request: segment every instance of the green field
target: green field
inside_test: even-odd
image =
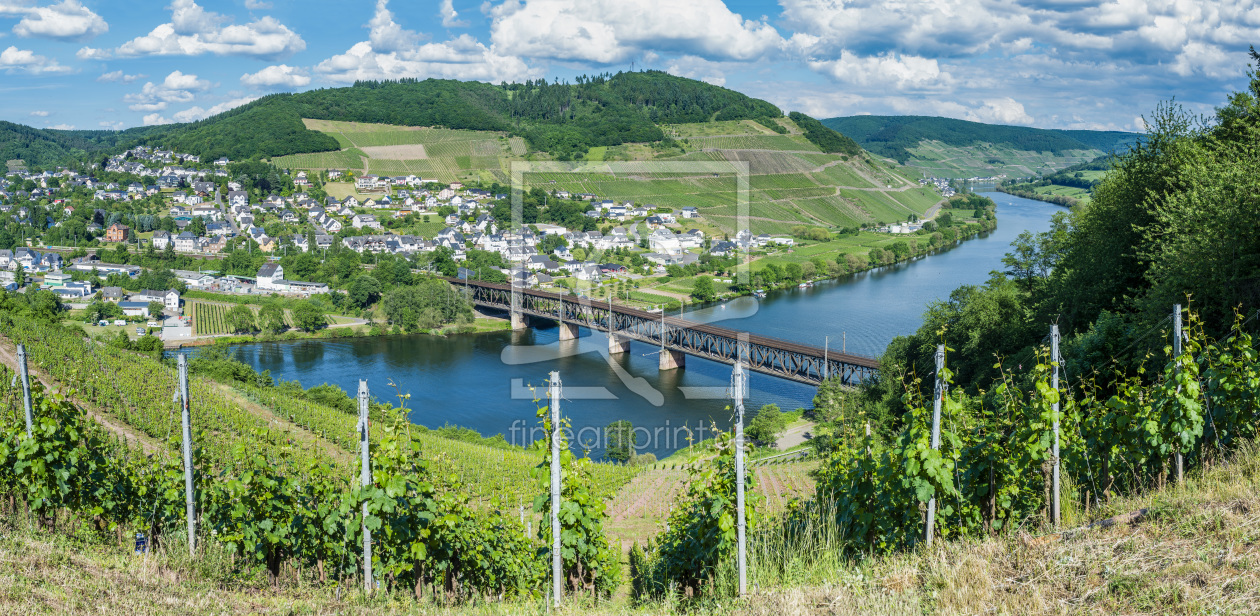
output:
[[[705,219],[692,224],[709,232],[733,233],[740,225],[735,176],[707,171],[661,171],[651,163],[697,161],[746,163],[750,175],[746,226],[759,233],[787,233],[797,225],[856,226],[866,222],[892,222],[923,214],[941,198],[931,191],[916,185],[887,165],[863,156],[850,158],[820,152],[789,119],[777,121],[790,132],[782,135],[753,120],[663,126],[664,131],[678,140],[682,148],[653,149],[649,143],[590,148],[582,171],[526,174],[526,184],[575,193],[593,193],[603,198],[678,209],[694,205]],[[307,126],[335,137],[346,148],[341,151],[280,157],[273,162],[289,168],[341,168],[386,175],[414,175],[443,182],[508,183],[510,165],[528,153],[525,140],[495,132],[406,127],[306,119]],[[329,194],[340,197],[355,193],[351,184],[337,183],[325,186]]]

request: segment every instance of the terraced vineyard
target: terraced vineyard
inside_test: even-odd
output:
[[[526,184],[575,193],[591,193],[603,198],[672,208],[697,207],[704,218],[696,225],[710,234],[728,234],[747,224],[754,232],[781,234],[800,224],[845,228],[867,222],[893,222],[924,214],[940,197],[902,177],[893,167],[873,159],[821,153],[790,120],[783,118],[776,122],[788,131],[784,135],[754,120],[664,126],[663,131],[677,139],[684,151],[673,149],[666,154],[642,143],[591,149],[586,163],[573,173],[527,173]],[[275,163],[292,168],[352,168],[358,171],[388,175],[415,175],[440,182],[471,181],[508,183],[510,165],[527,153],[525,140],[500,133],[307,120],[307,127],[333,135],[345,149],[335,153],[303,154],[277,158]],[[747,219],[742,225],[737,204],[735,169],[715,176],[712,169],[662,170],[652,163],[692,161],[746,163],[750,174]],[[332,183],[325,188],[337,197],[355,193],[350,184]]]

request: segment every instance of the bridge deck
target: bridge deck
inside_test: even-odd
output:
[[[601,331],[614,330],[614,334],[658,345],[663,335],[652,328],[663,321],[667,348],[727,363],[733,363],[734,354],[728,348],[733,345],[742,345],[745,358],[753,370],[811,384],[820,383],[822,374],[841,376],[845,382],[854,383],[877,372],[880,360],[868,356],[830,351],[819,347],[667,315],[662,319],[660,312],[650,312],[614,303],[594,301],[540,290],[517,288],[504,284],[446,278],[449,282],[475,290],[470,299],[479,305],[509,311],[513,308],[508,298],[514,290],[523,297],[518,307],[524,314],[559,320],[560,302],[565,304],[566,321]],[[610,306],[613,313],[620,316],[603,323],[595,314],[609,312]],[[687,331],[703,336],[704,342],[698,343],[687,338]],[[636,324],[628,327],[614,327],[618,322]],[[670,334],[684,332],[673,341]],[[577,316],[571,312],[576,309],[582,310]]]

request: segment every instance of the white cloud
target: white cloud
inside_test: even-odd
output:
[[[51,125],[46,128],[56,130],[75,130],[75,125],[63,123],[59,123],[61,124]]]
[[[177,112],[173,115],[174,120],[178,122],[189,122],[204,119],[227,111],[256,100],[259,97],[244,97],[223,102],[206,109],[199,106],[195,106],[185,110]]]
[[[125,127],[125,123],[121,121],[100,121],[98,126],[111,130],[121,130]]]
[[[50,115],[50,112],[43,110],[36,111],[32,111],[29,115],[37,117],[46,117]]]
[[[807,51],[818,55],[846,50],[862,55],[873,55],[893,51],[906,54],[931,56],[972,54],[984,52],[1007,31],[1025,29],[1031,24],[1027,8],[1004,9],[1009,3],[992,4],[983,0],[903,0],[896,2],[836,2],[832,0],[782,0],[784,21],[799,35],[809,35],[809,39],[794,37],[794,44],[807,43]]]
[[[142,121],[145,126],[171,124],[175,122],[162,116],[158,113],[153,113],[143,116]]]
[[[726,67],[723,63],[711,62],[695,56],[682,56],[671,61],[665,71],[673,75],[699,80],[718,86],[724,86],[726,82]],[[654,62],[656,58],[649,60],[645,58],[645,62]],[[732,65],[736,63],[726,63]]]
[[[721,0],[644,0],[637,2],[618,0],[506,0],[501,4],[488,8],[492,17],[491,40],[501,53],[527,57],[583,61],[606,64],[624,61],[650,50],[689,54],[712,60],[752,60],[777,52],[785,42],[775,28],[765,21],[748,20],[729,10]]]
[[[1003,98],[984,100],[983,105],[971,112],[974,118],[987,123],[1011,125],[1032,125],[1035,119],[1027,114],[1023,105],[1010,97]]]
[[[281,64],[267,67],[255,73],[241,75],[240,82],[244,85],[256,88],[273,88],[279,86],[290,88],[295,88],[308,85],[311,80],[308,71],[299,67],[292,67]]]
[[[369,41],[376,52],[387,53],[402,51],[416,46],[425,38],[422,34],[415,31],[405,29],[394,21],[392,12],[387,9],[388,0],[378,0],[373,17],[368,23],[369,31]]]
[[[22,19],[13,28],[13,32],[23,37],[36,37],[60,40],[86,40],[108,31],[108,25],[100,16],[81,4],[78,0],[63,0],[62,2],[45,6],[23,5],[0,3],[0,16],[12,16],[21,15]]]
[[[395,22],[385,0],[378,0],[375,13],[369,24],[369,40],[357,43],[344,53],[330,57],[314,67],[314,71],[330,81],[340,83],[368,80],[429,77],[489,81],[519,81],[537,75],[520,58],[499,53],[494,45],[488,47],[467,34],[439,43],[420,43],[424,35],[408,30]]]
[[[194,74],[186,74],[177,70],[170,73],[159,85],[152,82],[146,82],[139,93],[124,95],[124,101],[129,103],[129,108],[135,111],[158,111],[166,109],[169,103],[187,103],[193,100],[196,92],[202,92],[212,87],[209,81],[200,79]]]
[[[461,28],[466,27],[470,24],[465,20],[458,19],[458,13],[453,6],[453,0],[442,0],[440,7],[440,13],[442,17],[442,25],[447,28]]]
[[[1216,45],[1199,41],[1191,41],[1181,49],[1171,67],[1174,72],[1183,77],[1198,73],[1215,78],[1221,78],[1233,75],[1238,69],[1236,58],[1232,57]]]
[[[60,65],[56,60],[41,55],[35,54],[30,50],[21,50],[13,45],[0,52],[0,70],[4,70],[8,73],[19,71],[33,74],[56,73],[66,73],[72,70],[68,67]]]
[[[306,45],[299,35],[272,17],[266,16],[244,25],[233,24],[230,17],[207,11],[192,0],[174,0],[170,6],[172,17],[171,22],[159,25],[147,35],[130,40],[117,48],[117,55],[124,56],[176,55],[198,55],[205,54],[246,56],[264,59],[277,59],[304,50]]]
[[[76,54],[76,58],[83,60],[107,60],[113,58],[113,51],[106,49],[101,49],[89,47],[82,47]]]
[[[894,87],[901,90],[912,89],[921,89],[948,84],[952,79],[949,73],[941,71],[936,59],[930,59],[922,57],[887,54],[876,56],[862,57],[848,51],[842,51],[838,59],[827,61],[809,61],[808,65],[815,70],[828,75],[843,83],[867,86],[877,85]]]
[[[272,3],[260,0],[245,0],[244,5],[247,10],[267,10],[273,7]]]
[[[123,70],[111,71],[113,72],[104,73],[97,78],[96,81],[109,83],[114,82],[131,83],[146,76],[141,74],[125,74]]]

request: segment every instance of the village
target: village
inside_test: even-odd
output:
[[[231,177],[227,158],[203,164],[194,156],[139,146],[105,161],[102,176],[134,178],[130,182],[98,180],[92,170],[17,171],[0,180],[0,214],[44,234],[26,238],[27,246],[0,250],[0,284],[11,291],[33,281],[74,306],[96,299],[117,303],[128,317],[149,319],[151,301],[166,305],[168,315],[179,313],[180,299],[177,290],[124,292],[119,286],[101,285],[113,275],[136,280],[146,269],[138,265],[110,262],[117,250],[183,255],[195,258],[198,270],[174,269],[172,273],[187,289],[235,295],[308,297],[330,292],[329,285],[285,273],[280,257],[301,251],[325,259],[331,249],[357,252],[370,268],[370,257],[392,255],[418,261],[417,256],[442,251],[456,263],[455,277],[489,279],[486,266],[463,267],[470,254],[480,251],[495,256],[493,268],[514,286],[566,288],[581,296],[611,281],[666,276],[674,266],[683,267],[768,247],[791,247],[794,238],[741,231],[729,237],[700,230],[701,216],[694,207],[670,208],[604,199],[597,195],[553,191],[547,198],[582,205],[582,229],[540,222],[517,226],[490,213],[510,200],[508,194],[456,183],[439,183],[412,175],[390,177],[328,170],[313,178],[306,171],[286,172],[284,188],[263,195]],[[215,263],[236,249],[270,256],[256,272],[226,273]],[[79,209],[90,209],[82,236],[75,235],[74,243],[45,241],[71,225]],[[404,219],[421,221],[437,231],[426,235],[387,228]],[[354,192],[338,198],[318,189],[351,178]],[[38,204],[46,214],[42,226],[32,219]],[[124,223],[143,220],[148,230]]]

